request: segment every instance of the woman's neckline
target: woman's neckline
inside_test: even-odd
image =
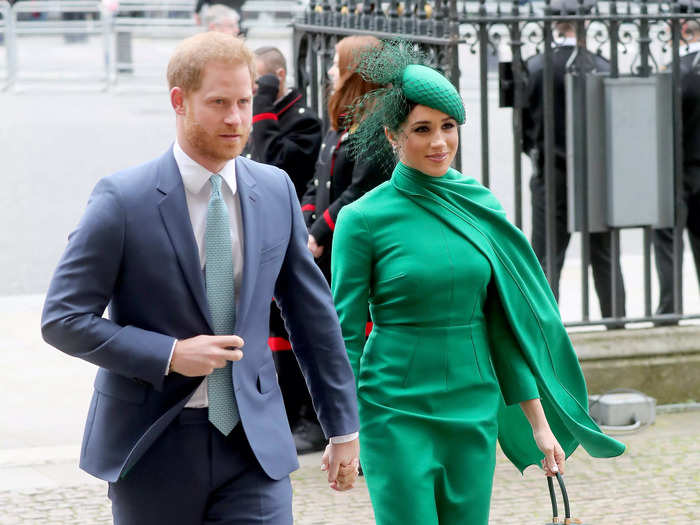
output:
[[[429,175],[400,161],[399,161],[397,165],[397,169],[405,174],[418,176],[427,180],[437,180],[435,181],[443,180],[449,172],[449,168],[443,175],[439,176],[435,176]]]

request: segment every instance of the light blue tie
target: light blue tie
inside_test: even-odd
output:
[[[221,192],[222,177],[216,173],[210,177],[212,191],[208,206],[205,240],[206,246],[206,260],[205,275],[207,295],[215,335],[230,335],[234,332],[236,317],[235,303],[234,272],[230,225],[228,211]],[[209,402],[208,417],[212,424],[225,435],[229,434],[240,419],[234,393],[232,379],[232,363],[228,361],[226,367],[215,369],[208,377],[208,398]]]

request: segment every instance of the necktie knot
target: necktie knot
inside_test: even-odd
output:
[[[210,178],[210,180],[212,187],[212,196],[221,196],[222,179],[221,175],[217,174],[213,174]]]

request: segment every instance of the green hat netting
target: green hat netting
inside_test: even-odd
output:
[[[406,119],[412,103],[424,105],[438,110],[454,118],[461,125],[465,120],[464,105],[458,92],[448,79],[427,65],[427,57],[414,45],[404,41],[389,41],[360,55],[357,71],[366,81],[386,86],[363,95],[349,109],[347,120],[351,131],[349,143],[350,153],[354,158],[372,162],[381,169],[391,171],[396,160],[390,144],[385,136],[384,127],[396,131]]]

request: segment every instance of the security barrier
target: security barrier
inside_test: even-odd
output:
[[[149,82],[159,89],[164,86],[165,66],[172,51],[179,41],[200,31],[194,20],[194,4],[192,0],[167,0],[155,2],[149,2],[130,0],[121,0],[113,18],[112,32],[115,58],[110,63],[111,68],[110,75],[114,83],[124,88],[136,83],[141,90],[144,86],[144,81]]]
[[[103,90],[131,85],[140,90],[150,86],[164,87],[164,67],[173,49],[179,41],[199,31],[194,19],[194,0],[113,1],[87,0],[24,0],[11,5],[5,0],[0,0],[0,91],[8,88],[19,91],[41,87],[81,90],[92,89]]]
[[[12,60],[14,56],[12,49],[14,43],[14,39],[12,35],[12,20],[10,4],[4,0],[0,0],[0,51],[3,51],[0,55],[0,91],[5,89],[12,83],[13,73],[13,67]]]
[[[54,85],[59,85],[85,88],[89,86],[106,89],[109,82],[107,65],[109,61],[108,45],[109,41],[109,19],[103,15],[101,3],[95,0],[30,0],[15,3],[12,8],[13,39],[14,89],[18,90],[50,82]]]

